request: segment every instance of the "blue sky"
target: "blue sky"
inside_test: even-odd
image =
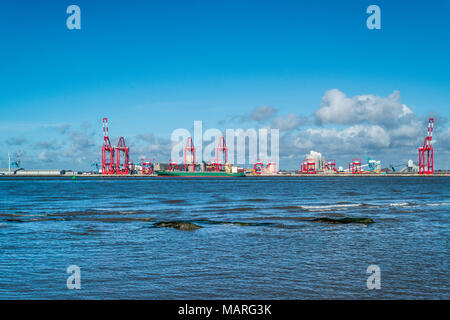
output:
[[[450,26],[448,1],[139,1],[75,1],[2,1],[0,9],[0,87],[0,129],[2,149],[13,152],[22,150],[24,167],[58,167],[87,169],[92,161],[100,158],[98,147],[101,143],[101,117],[110,118],[110,131],[115,144],[119,135],[123,135],[136,152],[131,158],[159,156],[161,162],[167,153],[163,148],[175,128],[191,128],[194,120],[202,120],[206,127],[230,128],[271,126],[295,118],[294,124],[282,132],[286,150],[280,160],[280,167],[295,168],[311,148],[345,164],[353,157],[364,158],[367,153],[387,164],[417,158],[417,147],[425,134],[422,127],[408,134],[408,142],[399,142],[386,121],[366,118],[351,122],[319,123],[316,113],[326,92],[337,89],[349,98],[370,95],[382,104],[393,91],[399,91],[398,103],[406,105],[416,117],[404,125],[424,124],[428,114],[436,114],[436,162],[439,167],[449,169],[450,132],[447,121],[450,111]],[[341,139],[329,144],[350,143],[345,130],[353,126],[365,126],[358,133],[379,125],[389,135],[390,143],[367,143],[370,135],[354,149],[331,154],[335,149],[318,138],[327,136],[323,130],[339,130]],[[67,30],[66,25],[66,7],[76,3],[81,9],[81,30]],[[381,7],[381,30],[368,30],[366,9],[371,3]],[[270,106],[275,112],[264,121],[241,120],[262,106]],[[0,155],[1,167],[7,164],[6,151]],[[296,140],[295,148],[288,146]]]

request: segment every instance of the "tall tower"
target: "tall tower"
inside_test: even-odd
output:
[[[115,172],[114,159],[114,149],[111,144],[109,137],[108,124],[108,120],[107,118],[103,118],[103,134],[104,140],[102,148],[102,164],[101,171],[102,169],[102,174],[114,174]]]

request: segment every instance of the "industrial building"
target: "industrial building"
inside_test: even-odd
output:
[[[4,175],[25,176],[59,176],[64,175],[68,173],[69,172],[65,170],[53,169],[38,169],[26,170],[22,168],[16,169],[18,168],[10,168],[12,169],[7,168],[5,169],[0,169],[0,175]]]

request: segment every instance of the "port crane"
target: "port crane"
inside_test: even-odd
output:
[[[224,170],[225,165],[228,163],[228,149],[226,145],[225,138],[221,137],[219,141],[218,146],[216,150],[216,160],[214,164],[215,166],[215,171],[219,171]]]
[[[108,119],[107,118],[103,118],[103,134],[104,140],[102,148],[102,166],[101,170],[102,174],[114,174],[115,172],[114,155],[114,149],[111,144],[109,137],[108,123]]]
[[[141,162],[142,170],[142,174],[152,174],[153,172],[153,165],[151,160],[149,159],[142,158]]]
[[[97,173],[99,173],[99,169],[100,167],[98,162],[97,160],[91,163],[92,172],[93,171]]]
[[[434,174],[434,162],[432,140],[432,136],[434,124],[434,118],[429,118],[428,126],[427,131],[427,135],[424,141],[423,146],[419,148],[419,174]]]
[[[19,169],[21,165],[20,157],[21,153],[21,151],[18,151],[16,154],[16,160],[11,162],[10,157],[12,155],[8,154],[9,155],[9,159],[11,168],[14,168]]]
[[[129,167],[130,163],[129,154],[129,149],[126,145],[124,137],[120,137],[118,143],[117,147],[115,148],[116,160],[116,174],[129,174]]]

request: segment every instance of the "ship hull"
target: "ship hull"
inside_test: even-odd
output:
[[[214,171],[208,172],[197,172],[175,171],[168,171],[158,170],[154,172],[159,176],[176,177],[245,177],[245,173],[236,173],[218,172]]]

